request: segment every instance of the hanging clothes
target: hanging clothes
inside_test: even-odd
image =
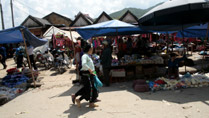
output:
[[[98,45],[97,44],[97,39],[95,39],[94,42],[94,46],[96,49]]]
[[[101,44],[100,40],[102,39],[100,37],[97,41],[98,46],[102,45]]]
[[[95,43],[93,38],[92,41],[93,47],[95,47]]]

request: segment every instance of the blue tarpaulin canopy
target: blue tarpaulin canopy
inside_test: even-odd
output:
[[[28,43],[34,47],[34,48],[45,44],[48,41],[44,39],[40,39],[34,35],[26,28],[22,26],[17,26],[19,27],[16,27],[0,31],[0,44],[16,43],[19,43],[24,41],[23,38],[21,31],[23,32],[24,36],[24,37]]]
[[[130,24],[117,20],[110,20],[112,21],[108,21],[96,24],[83,27],[77,28],[76,29],[76,30],[84,39],[88,39],[92,37],[101,36],[110,36],[123,35],[127,35],[143,33],[148,33],[148,31],[141,30],[140,28],[135,26],[135,25]]]
[[[180,31],[177,33],[177,37],[186,37],[191,38],[202,37],[206,37],[207,30],[208,24],[209,23],[205,24],[204,24],[193,26],[183,30],[184,31]]]

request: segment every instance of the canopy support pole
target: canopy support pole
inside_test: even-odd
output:
[[[159,54],[158,51],[158,45],[157,47],[158,43],[157,43],[159,39],[158,34],[157,35],[158,39],[157,37],[156,42],[155,46],[156,44],[155,48],[158,55]]]
[[[117,44],[117,48],[118,52],[117,53],[119,53],[119,44],[118,33],[118,29],[116,27],[116,36]],[[119,58],[118,61],[120,61]],[[117,55],[118,58],[118,54]]]
[[[207,51],[206,50],[206,45],[208,38],[209,27],[209,23],[208,22],[207,32],[206,33],[206,37],[204,41],[204,53]],[[203,62],[202,60],[203,64],[201,64],[204,65],[205,58],[205,54],[204,54],[203,55]],[[202,66],[202,69],[204,73],[204,67]]]
[[[73,40],[72,34],[72,30],[70,26],[69,30],[70,28],[70,34],[72,42],[72,43],[74,54],[73,56],[75,61],[76,61],[76,73],[78,77],[79,80],[79,73],[78,66],[78,62],[76,58],[75,50],[75,46]]]
[[[32,79],[33,79],[34,87],[36,87],[36,84],[33,71],[31,65],[31,64],[28,53],[27,46],[24,36],[23,31],[21,31],[24,43],[25,49],[26,49],[26,53],[28,61],[29,67],[31,71]]]
[[[167,41],[167,55],[169,52],[169,44],[168,40],[169,40],[168,32],[166,33]]]
[[[174,40],[173,37],[174,36],[171,36],[172,46],[172,54],[173,52],[173,41],[174,43],[173,39]]]
[[[117,37],[116,35],[117,43],[119,41],[118,38],[118,29],[116,27],[116,29]]]
[[[184,40],[184,36],[183,29],[184,31],[183,26],[182,24],[182,32],[183,40],[184,44],[186,44],[186,42]],[[185,60],[184,59],[185,70],[185,74],[187,72]],[[184,45],[184,53],[186,56],[186,46]]]

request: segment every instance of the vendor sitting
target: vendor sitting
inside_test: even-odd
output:
[[[171,79],[179,79],[179,68],[178,70],[179,67],[179,63],[185,59],[186,59],[186,55],[185,55],[181,58],[176,58],[177,55],[175,53],[171,53],[170,56],[171,58],[168,62],[168,78]]]

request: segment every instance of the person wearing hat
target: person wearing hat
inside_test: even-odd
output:
[[[111,48],[109,46],[107,41],[106,40],[101,43],[104,45],[104,49],[101,55],[101,62],[103,70],[104,79],[103,79],[105,83],[106,86],[109,86],[110,82],[109,83],[110,76],[109,78],[110,69],[112,61],[112,57]]]
[[[171,57],[169,61],[168,62],[168,78],[171,79],[179,79],[179,63],[184,60],[186,59],[186,55],[185,55],[181,58],[176,58],[177,56],[177,54],[173,53],[171,53],[170,56]]]

